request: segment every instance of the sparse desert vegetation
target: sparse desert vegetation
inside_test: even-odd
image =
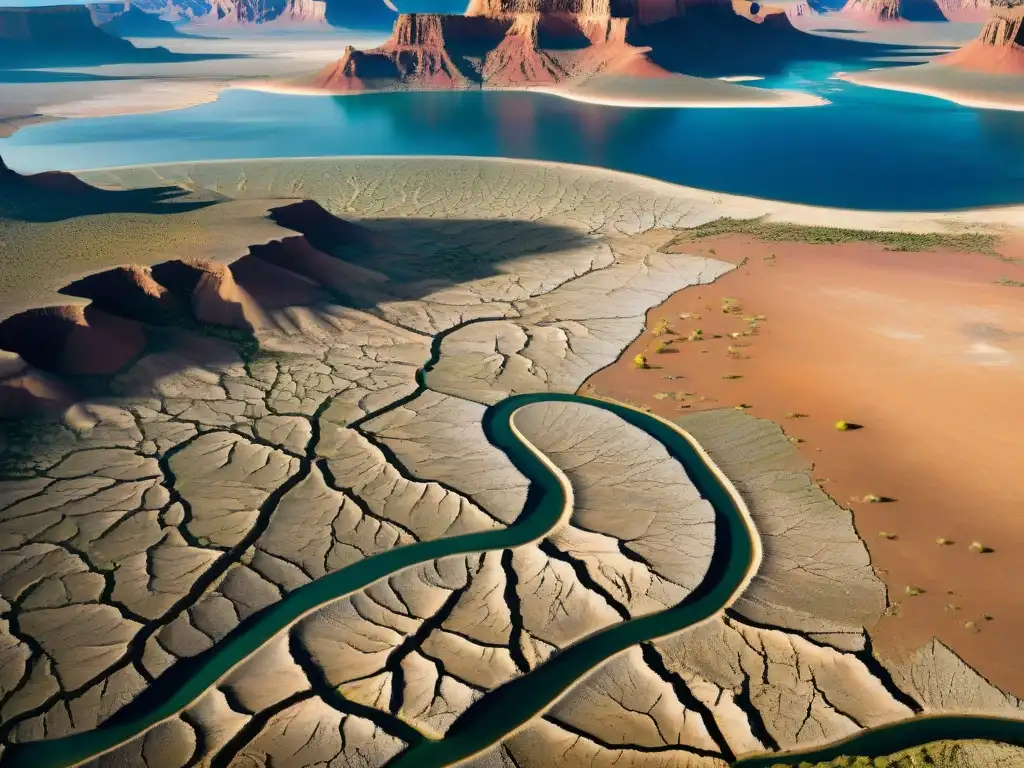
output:
[[[726,235],[747,235],[768,242],[793,242],[820,245],[833,245],[846,243],[869,242],[883,244],[888,251],[926,251],[939,249],[994,254],[999,243],[998,236],[985,233],[917,233],[861,230],[835,227],[815,227],[770,221],[764,217],[750,219],[722,218],[691,229],[682,230],[679,236],[669,243],[669,247],[678,243]],[[708,253],[715,254],[714,249],[709,249]],[[774,260],[774,254],[767,259]]]
[[[993,748],[999,749],[993,742],[975,741],[938,741],[904,750],[887,756],[841,756],[829,761],[820,762],[798,761],[776,764],[772,768],[962,768],[966,766],[980,766],[985,764],[986,758]]]

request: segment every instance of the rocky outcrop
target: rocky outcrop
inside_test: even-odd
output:
[[[471,0],[466,12],[466,16],[485,16],[491,18],[509,17],[524,14],[540,13],[545,14],[567,14],[585,16],[609,16],[612,10],[610,0]]]
[[[890,22],[901,21],[945,21],[947,18],[937,0],[850,0],[843,9],[843,14],[859,18],[866,21]],[[950,6],[960,0],[950,0]]]
[[[843,9],[843,14],[863,18],[867,20],[888,21],[895,21],[900,19],[900,0],[851,0]]]
[[[938,0],[939,9],[947,20],[961,22],[986,22],[992,3],[988,0]]]
[[[567,72],[552,56],[538,48],[538,28],[539,16],[535,14],[521,14],[516,16],[506,36],[499,46],[488,54],[483,69],[483,75],[486,81],[493,85],[511,86],[518,85],[551,85],[564,81]]]
[[[71,5],[29,8],[0,8],[0,65],[37,66],[55,66],[75,64],[94,64],[123,61],[155,60],[169,56],[166,49],[159,48],[143,50],[96,27],[88,7]]]
[[[94,23],[103,31],[111,35],[122,38],[133,37],[173,37],[182,35],[172,23],[161,18],[156,14],[143,11],[129,2],[123,3],[101,3],[88,6]]]
[[[782,70],[793,58],[836,59],[837,48],[860,47],[856,43],[807,35],[792,27],[785,9],[745,0],[473,0],[464,17],[439,14],[407,14],[400,16],[390,42],[368,52],[347,48],[342,58],[312,77],[300,78],[286,85],[340,92],[417,88],[488,87],[503,88],[548,87],[600,94],[610,90],[630,94],[642,79],[671,77],[680,74],[717,78],[732,74]],[[685,81],[648,89],[655,99],[670,100],[672,87],[678,86],[679,95],[687,91]],[[896,2],[900,0],[852,0],[856,3]],[[902,0],[906,3],[932,3],[936,0]]]
[[[978,38],[963,48],[939,60],[943,64],[982,73],[1024,75],[1024,4],[1018,4],[1012,7],[1002,6],[993,6],[988,20]]]
[[[327,0],[289,0],[279,19],[280,21],[303,24],[327,24]]]
[[[349,46],[340,60],[321,71],[313,80],[314,87],[337,92],[358,91],[374,88],[386,89],[401,86],[422,89],[455,89],[468,87],[472,81],[460,69],[446,47],[443,17],[435,14],[402,14],[396,22],[392,37],[381,47],[367,51],[359,51]]]

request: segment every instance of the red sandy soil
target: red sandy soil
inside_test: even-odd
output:
[[[1024,75],[1024,46],[1014,44],[1001,46],[991,46],[977,39],[962,48],[937,60],[939,63],[964,69],[989,74]]]
[[[988,20],[977,39],[960,49],[939,59],[939,63],[964,69],[991,74],[1001,74],[1020,75],[1024,74],[1024,8],[1016,11],[994,7]]]
[[[1009,263],[988,255],[952,252],[898,253],[873,244],[816,245],[762,242],[736,235],[683,244],[677,250],[745,264],[711,285],[685,289],[648,314],[648,329],[614,365],[595,375],[582,390],[649,407],[654,413],[674,418],[694,410],[749,405],[749,413],[777,421],[789,435],[804,440],[798,447],[829,494],[855,512],[855,523],[898,610],[870,630],[880,653],[898,655],[937,636],[993,682],[1019,696],[1024,695],[1024,668],[1018,657],[1024,630],[1024,524],[1021,420],[1024,415],[1024,288],[996,284],[1001,277],[1024,281],[1024,238],[1003,241],[999,252],[1022,261]],[[749,329],[743,316],[764,315],[753,335],[732,339],[728,334]],[[663,317],[679,335],[655,337],[650,331]],[[631,362],[638,353],[646,354],[652,369],[638,371]],[[738,314],[723,313],[723,298],[734,297],[741,308]],[[995,550],[976,555],[968,547],[975,540]],[[852,502],[869,494],[894,500],[880,503]],[[702,328],[705,341],[682,341],[696,327]],[[862,429],[837,431],[838,420],[864,425]],[[680,400],[655,397],[657,393],[693,393]],[[671,340],[666,354],[654,352],[658,340]],[[906,596],[909,586],[925,590],[920,596]],[[939,536],[954,543],[937,546]]]

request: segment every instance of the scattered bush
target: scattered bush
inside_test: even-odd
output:
[[[909,585],[905,587],[905,593],[909,596],[921,596],[926,591],[918,587],[910,586]]]
[[[648,362],[646,357],[642,354],[638,354],[633,358],[634,366],[638,369],[648,369]]]
[[[703,330],[699,328],[695,328],[691,333],[688,338],[691,341],[699,341],[703,339]]]
[[[942,537],[937,537],[935,543],[939,546],[947,546],[953,544],[954,542],[946,538]]]
[[[849,423],[843,420],[841,420],[836,422],[835,429],[841,431],[847,431],[849,428]]]
[[[747,234],[767,242],[798,242],[825,245],[853,242],[873,242],[881,244],[890,251],[927,251],[942,248],[966,252],[977,252],[993,254],[999,242],[999,236],[982,233],[914,233],[858,230],[832,227],[816,227],[769,221],[764,217],[749,219],[721,218],[694,228],[683,230],[666,248],[678,243],[727,234]]]
[[[878,535],[882,538],[889,540],[894,540],[897,538],[897,534],[885,531],[879,531]]]
[[[864,503],[879,503],[882,501],[882,497],[872,494],[867,494],[860,500]]]
[[[982,543],[977,541],[973,541],[969,546],[969,550],[975,553],[989,553],[993,551],[993,550]]]

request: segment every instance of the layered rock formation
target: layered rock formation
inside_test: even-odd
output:
[[[33,8],[0,8],[0,64],[34,65],[40,62],[50,63],[73,62],[97,62],[119,60],[131,61],[142,53],[129,43],[102,31],[95,26],[89,10],[84,6],[54,6]]]
[[[965,22],[986,22],[992,3],[988,0],[938,0],[938,6],[944,17],[950,21]]]
[[[355,3],[348,0],[331,3],[326,0],[132,0],[133,4],[145,11],[168,20],[204,24],[216,23],[223,26],[261,24],[271,22],[307,24],[320,24],[329,23],[335,26],[358,29],[375,29],[388,28],[398,14],[391,5],[383,0],[361,0]]]
[[[450,89],[467,87],[470,81],[450,55],[445,40],[444,17],[428,14],[407,14],[399,17],[390,40],[375,50],[361,51],[349,46],[340,60],[320,72],[313,80],[312,86],[338,92],[357,91],[375,88],[385,88],[398,84],[420,89]]]
[[[341,92],[376,89],[558,86],[561,92],[570,87],[578,98],[628,102],[633,83],[640,83],[641,101],[685,101],[690,83],[680,74],[713,77],[779,71],[793,58],[833,59],[858,43],[810,36],[794,29],[784,9],[740,0],[473,0],[464,16],[432,14],[406,14],[399,17],[390,41],[377,49],[362,51],[347,49],[341,59],[311,78],[301,78],[287,85]],[[734,96],[759,99],[738,86],[729,86],[745,92]],[[664,81],[648,89],[652,79]]]
[[[943,21],[948,20],[938,0],[850,0],[843,9],[843,14],[869,21],[887,22],[904,21]],[[960,0],[946,0],[946,6],[952,16],[955,7],[960,4]],[[974,0],[965,0],[968,4]]]
[[[547,86],[582,79],[645,53],[626,44],[626,18],[565,12],[509,11],[510,3],[497,11],[488,5],[478,16],[458,17],[429,14],[408,14],[400,16],[391,39],[384,45],[371,51],[346,50],[343,58],[314,77],[313,86],[341,92],[374,88],[463,88],[479,85],[498,87]]]
[[[973,71],[994,74],[1024,75],[1024,3],[1016,2],[1009,4],[993,5],[987,22],[978,38],[963,48],[939,60],[943,64]]]
[[[93,4],[88,6],[94,23],[103,31],[117,37],[172,37],[181,35],[173,24],[154,13],[148,13],[128,2],[123,3],[109,3]]]

